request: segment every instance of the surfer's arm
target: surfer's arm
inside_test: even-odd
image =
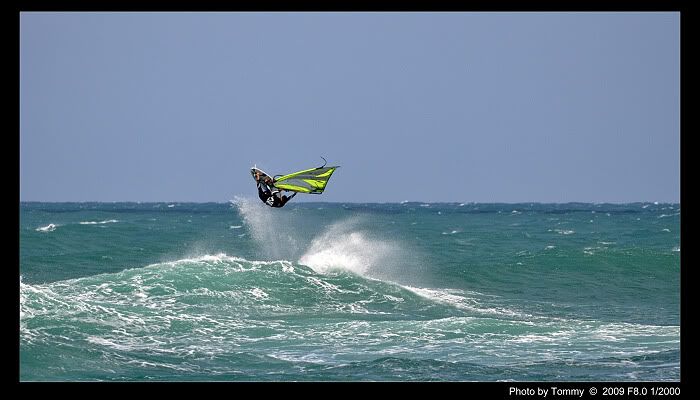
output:
[[[285,205],[288,201],[292,199],[297,193],[298,192],[293,192],[292,195],[285,195],[280,198],[281,206]]]

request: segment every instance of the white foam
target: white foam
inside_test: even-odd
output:
[[[665,214],[662,214],[656,218],[664,218],[671,217],[675,216],[680,215],[680,212],[672,214],[669,215]]]
[[[239,229],[243,226],[241,225],[233,225],[228,228],[230,229]]]
[[[256,287],[248,292],[251,294],[256,298],[259,299],[266,299],[270,296],[268,294],[261,289],[260,289]]]
[[[42,227],[36,228],[35,230],[39,232],[51,232],[53,231],[59,226],[52,223],[49,224],[49,225]]]
[[[84,225],[91,225],[102,224],[115,223],[119,222],[119,220],[113,219],[109,220],[97,221],[85,221],[79,222],[79,224]]]
[[[584,247],[583,252],[587,255],[593,255],[597,252],[595,251],[604,250],[607,248],[601,247]]]
[[[337,286],[312,276],[304,278],[308,281],[308,282],[323,289],[325,293],[338,292],[342,292],[340,288]]]
[[[124,351],[129,351],[134,350],[132,346],[121,344],[103,337],[93,336],[88,336],[86,340],[91,343],[104,346],[113,348],[117,350]]]
[[[363,232],[352,232],[341,236],[324,235],[314,240],[306,253],[300,258],[299,262],[310,267],[318,272],[326,272],[333,269],[346,269],[363,276],[371,268],[379,265],[395,251],[391,244],[370,240]]]
[[[332,224],[327,231],[314,239],[308,249],[299,259],[299,263],[306,265],[318,272],[324,273],[334,269],[344,269],[360,275],[364,275],[374,268],[382,266],[397,259],[401,252],[397,244],[390,241],[373,238],[366,233],[358,229],[360,218],[352,218]]]
[[[404,288],[420,296],[436,302],[452,306],[464,310],[495,315],[505,315],[513,317],[531,317],[531,315],[503,308],[483,306],[477,299],[461,296],[464,292],[458,289],[434,289],[414,287],[405,285],[400,285]]]
[[[240,266],[242,262],[256,266],[269,263],[270,262],[258,261],[250,261],[243,258],[233,256],[229,256],[224,253],[219,253],[214,255],[209,254],[184,258],[172,261],[168,261],[164,262],[147,265],[146,268],[164,265],[168,265],[172,267],[187,264],[215,264],[213,265],[222,264],[232,264]]]
[[[283,271],[283,272],[288,273],[292,273],[295,271],[294,268],[291,264],[292,263],[282,263]]]

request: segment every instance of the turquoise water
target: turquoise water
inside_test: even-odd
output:
[[[187,381],[209,380],[304,381],[448,380],[453,381],[643,381],[680,380],[680,205],[645,203],[622,204],[507,204],[417,203],[383,204],[293,203],[275,210],[252,198],[238,198],[230,203],[20,203],[20,381],[66,380]]]

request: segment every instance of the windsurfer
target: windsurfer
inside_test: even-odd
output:
[[[260,172],[256,170],[256,178],[259,197],[263,202],[272,207],[278,208],[282,207],[292,198],[297,194],[294,192],[288,196],[282,194],[280,190],[273,190],[270,185],[272,185],[273,181],[268,175],[264,179],[260,179]]]

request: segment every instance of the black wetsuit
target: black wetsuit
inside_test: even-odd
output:
[[[268,186],[261,182],[258,182],[258,193],[261,200],[269,206],[278,208],[284,206],[290,199],[296,195],[296,192],[290,196],[283,195],[279,196],[279,192],[277,191],[273,193]]]

